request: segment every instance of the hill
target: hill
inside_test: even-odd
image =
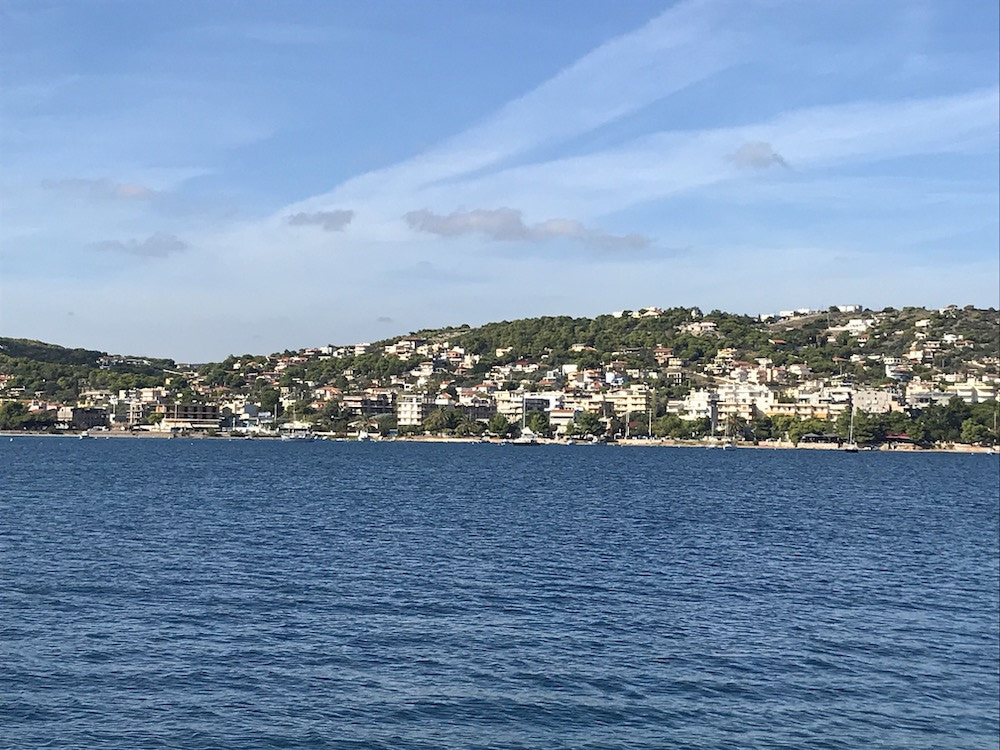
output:
[[[235,389],[248,388],[247,373],[266,370],[277,359],[289,360],[279,379],[286,385],[301,382],[355,389],[382,384],[411,370],[415,360],[431,358],[415,346],[408,349],[393,346],[396,341],[423,341],[456,348],[476,361],[468,367],[447,368],[440,374],[460,384],[473,382],[493,367],[527,360],[542,363],[548,369],[570,364],[591,368],[619,361],[631,367],[664,369],[667,356],[684,365],[688,385],[698,382],[720,357],[728,361],[769,360],[774,366],[805,365],[812,374],[848,376],[860,383],[888,384],[886,363],[900,362],[906,376],[933,377],[994,369],[1000,353],[1000,319],[996,310],[951,306],[937,311],[918,307],[806,311],[765,319],[714,310],[704,314],[699,308],[642,309],[588,318],[549,316],[418,331],[365,346],[336,347],[337,356],[292,357],[295,353],[234,357],[200,367],[198,377],[205,385]],[[176,366],[172,360],[113,355],[94,350],[72,349],[27,339],[0,338],[0,375],[16,393],[70,400],[86,389],[115,389],[162,385]]]
[[[8,338],[0,337],[0,355],[12,359],[20,359],[57,364],[72,365],[97,366],[97,360],[106,354],[103,352],[79,348],[71,349],[53,344],[28,339]]]
[[[60,401],[73,401],[85,389],[103,389],[115,391],[122,389],[162,385],[166,379],[165,369],[174,366],[173,360],[114,355],[101,351],[78,348],[68,348],[35,340],[0,337],[0,373],[6,394],[18,396],[39,397]]]

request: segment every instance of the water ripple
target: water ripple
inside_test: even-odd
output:
[[[665,748],[995,748],[1000,740],[1000,570],[997,462],[989,457],[682,450],[538,449],[530,455],[493,446],[306,444],[206,441],[82,441],[18,438],[0,451],[0,746],[54,748]]]

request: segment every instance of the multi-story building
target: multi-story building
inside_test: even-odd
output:
[[[156,407],[156,413],[164,415],[160,423],[162,430],[182,429],[199,430],[217,429],[220,425],[220,407],[216,404],[174,403],[172,404],[161,404]]]
[[[748,421],[758,414],[766,413],[771,404],[775,401],[775,393],[765,385],[749,382],[727,382],[718,386],[717,391],[718,398],[717,409],[720,417],[738,417]]]
[[[517,392],[502,390],[498,390],[493,395],[496,411],[511,422],[520,422],[522,417],[524,404],[522,394]]]
[[[74,429],[81,430],[87,430],[96,427],[106,427],[108,423],[108,413],[104,408],[68,407],[59,408],[57,415],[58,420]]]
[[[886,413],[892,411],[903,411],[903,399],[900,391],[890,390],[883,390],[871,388],[855,388],[851,394],[852,404],[854,408],[867,413]]]
[[[565,434],[569,425],[573,422],[578,414],[582,413],[580,409],[566,408],[551,409],[548,413],[549,423],[554,432],[558,434]]]
[[[423,393],[407,393],[399,396],[396,402],[397,423],[399,427],[413,427],[420,426],[424,419],[435,409],[435,400],[433,396]]]
[[[562,408],[596,413],[605,416],[609,415],[612,409],[611,403],[606,400],[605,394],[598,392],[591,392],[584,390],[563,393]]]
[[[811,403],[807,401],[799,402],[776,402],[769,405],[765,413],[768,416],[791,416],[801,420],[808,419],[820,419],[825,420],[830,416],[829,411],[829,405],[825,403]]]
[[[947,390],[960,398],[967,403],[972,404],[978,403],[992,399],[996,400],[998,396],[998,386],[996,382],[989,382],[973,380],[968,380],[963,383],[958,383],[948,386]]]
[[[652,394],[650,388],[643,384],[636,384],[626,388],[612,390],[605,394],[605,398],[610,404],[616,415],[624,416],[636,412],[648,412],[652,405]]]
[[[395,392],[387,389],[370,389],[362,393],[342,396],[343,407],[351,414],[357,416],[371,416],[387,414],[393,414],[395,410]]]
[[[125,402],[126,408],[123,415],[127,424],[129,427],[140,424],[145,421],[150,414],[153,408],[151,404],[140,402],[142,401],[130,401]]]
[[[480,421],[488,421],[496,412],[496,408],[493,399],[485,396],[472,396],[474,397],[461,398],[456,408],[463,412],[472,419]]]
[[[682,419],[693,420],[706,418],[710,419],[713,425],[717,422],[719,395],[713,391],[699,389],[690,392],[683,402],[683,410],[680,415]]]

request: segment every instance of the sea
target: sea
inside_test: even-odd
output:
[[[939,748],[996,750],[1000,741],[1000,480],[997,456],[932,453],[458,444],[2,437],[0,444],[0,748],[279,748],[384,749]]]

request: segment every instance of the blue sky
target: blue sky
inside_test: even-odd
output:
[[[198,362],[238,353],[380,339],[425,327],[551,314],[593,315],[628,307],[689,305],[750,313],[835,304],[1000,306],[999,7],[991,1],[697,0],[678,2],[401,2],[149,2],[0,0],[0,334]]]

